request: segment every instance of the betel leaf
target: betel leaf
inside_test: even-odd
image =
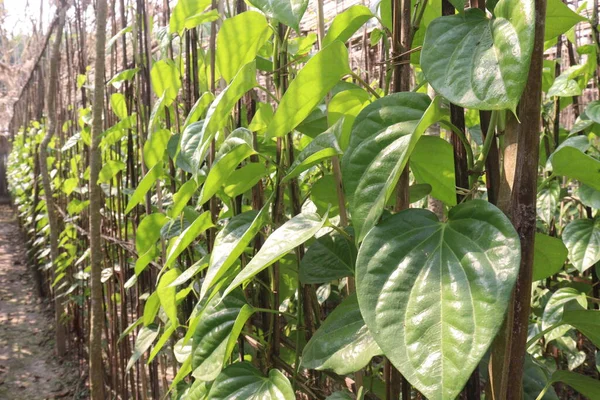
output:
[[[555,179],[543,185],[538,191],[536,202],[537,214],[545,223],[549,225],[554,217],[560,197],[560,183]]]
[[[441,98],[437,96],[433,103],[426,94],[416,93],[397,93],[378,99],[363,109],[356,118],[352,131],[349,145],[342,159],[342,173],[344,188],[349,204],[356,236],[358,243],[379,220],[387,200],[392,194],[402,171],[421,136],[428,127],[443,118],[439,105]]]
[[[544,368],[536,363],[534,359],[529,354],[525,354],[523,381],[523,400],[535,400],[540,393],[548,383],[549,377]],[[553,389],[550,389],[544,396],[542,400],[560,400]]]
[[[290,251],[313,237],[323,226],[329,217],[327,213],[321,218],[318,214],[306,212],[297,215],[285,223],[273,232],[265,241],[260,250],[245,267],[234,279],[225,291],[224,296],[246,281],[252,278],[260,272],[281,258]]]
[[[224,183],[224,187],[223,190],[225,194],[231,198],[238,196],[248,191],[252,188],[265,176],[269,173],[269,168],[262,163],[258,162],[251,162],[232,172]]]
[[[533,281],[545,279],[554,275],[561,270],[566,260],[568,253],[567,249],[560,239],[540,233],[536,233],[535,236],[533,269]]]
[[[125,214],[129,213],[133,208],[143,201],[144,197],[149,190],[152,186],[163,174],[162,164],[158,163],[150,170],[146,174],[142,179],[135,190],[128,202],[126,207]]]
[[[285,182],[297,176],[302,172],[308,169],[322,161],[337,155],[341,155],[342,153],[336,138],[336,133],[339,132],[342,126],[342,122],[338,122],[325,132],[322,133],[313,139],[300,153],[289,168],[287,173],[281,182]]]
[[[171,326],[176,327],[179,325],[177,316],[176,295],[176,287],[171,286],[171,283],[180,275],[180,271],[177,269],[171,269],[161,276],[157,286],[156,293],[157,293],[162,307],[165,313],[170,320]]]
[[[600,311],[594,310],[564,310],[562,321],[563,322],[572,326],[578,330],[588,338],[596,347],[600,347]]]
[[[169,323],[165,328],[161,336],[152,349],[147,361],[147,364],[150,364],[166,343],[170,337],[175,331],[177,327]]]
[[[507,217],[493,205],[483,200],[472,200],[452,208],[445,223],[440,222],[432,212],[422,209],[408,209],[386,218],[367,234],[358,253],[356,276],[357,291],[360,308],[368,328],[384,353],[408,381],[431,400],[456,398],[485,353],[502,324],[519,268],[520,258],[520,242],[517,234]]]
[[[343,118],[343,124],[340,132],[336,134],[341,149],[344,150],[348,147],[352,126],[356,117],[363,108],[370,103],[370,95],[364,89],[351,89],[341,91],[332,97],[328,104],[327,113],[328,123],[332,126],[341,119]]]
[[[176,162],[178,167],[189,173],[193,173],[195,165],[194,160],[194,153],[199,146],[202,140],[202,136],[204,120],[193,122],[186,126],[181,136],[180,150],[177,156]]]
[[[515,111],[526,83],[533,46],[535,19],[534,0],[500,0],[495,8],[495,18],[489,20],[481,9],[474,8],[468,9],[464,13],[436,18],[427,28],[421,54],[421,66],[427,80],[436,91],[453,103],[468,108],[491,110],[507,109]]]
[[[173,206],[168,212],[168,216],[172,218],[180,217],[179,216],[197,189],[197,184],[195,180],[191,179],[180,186],[179,190],[173,194]]]
[[[219,130],[223,128],[227,122],[229,116],[234,107],[243,95],[257,85],[256,76],[256,63],[253,61],[243,66],[231,82],[215,99],[210,106],[200,132],[200,142],[192,157],[193,167],[197,168],[204,159],[208,150],[210,143]]]
[[[564,310],[571,309],[583,309],[587,308],[587,300],[585,294],[574,288],[568,287],[558,289],[556,292],[555,291],[545,305],[542,318],[542,329],[543,331],[562,321]],[[561,326],[549,332],[545,335],[546,343],[547,343],[564,335],[571,327],[565,326]]]
[[[203,205],[215,194],[241,162],[250,156],[256,153],[253,148],[253,141],[252,132],[245,128],[237,128],[228,136],[220,147],[216,155],[200,194],[198,205]]]
[[[544,42],[553,39],[566,32],[579,22],[585,21],[585,18],[576,13],[567,5],[560,0],[548,0],[545,19],[545,25]]]
[[[600,218],[595,219],[578,219],[570,222],[565,228],[562,235],[563,241],[569,251],[569,260],[581,273],[591,267],[600,260]]]
[[[231,218],[224,228],[218,233],[215,239],[214,248],[211,253],[209,266],[201,288],[200,297],[204,297],[215,284],[227,271],[234,263],[262,227],[265,222],[270,206],[270,201],[259,211],[253,210],[239,214]]]
[[[600,161],[593,158],[574,147],[566,146],[552,154],[552,164],[554,174],[564,176],[578,180],[582,183],[587,185],[597,190],[600,190]]]
[[[366,366],[373,356],[383,354],[367,328],[361,314],[358,304],[356,294],[352,294],[336,307],[314,334],[304,348],[302,355],[302,364],[305,368],[320,370],[329,369],[340,375],[348,374],[359,370]]]
[[[167,220],[167,217],[161,213],[154,213],[146,216],[140,221],[135,239],[136,250],[140,255],[145,253],[153,246],[154,246],[160,237],[160,230]]]
[[[133,353],[126,367],[127,372],[143,354],[145,352],[149,349],[159,333],[159,329],[156,325],[152,324],[152,325],[142,327],[138,333],[135,343]]]
[[[254,11],[246,11],[224,21],[219,31],[217,38],[216,64],[223,78],[229,83],[238,72],[242,66],[254,60],[258,52],[268,39],[272,33],[267,21],[263,15]]]
[[[126,169],[126,164],[119,160],[109,160],[103,165],[99,173],[98,179],[98,183],[106,183],[110,181],[120,172]]]
[[[341,13],[336,15],[327,32],[322,41],[322,46],[324,47],[336,40],[338,40],[344,43],[351,38],[354,33],[373,16],[369,8],[363,5],[355,5],[350,7]]]
[[[357,251],[353,242],[349,241],[345,236],[337,232],[331,232],[316,239],[309,247],[301,261],[299,267],[299,277],[301,282],[305,284],[325,283],[330,281],[348,276],[354,276],[354,271]]]
[[[110,99],[110,104],[111,108],[117,117],[121,120],[127,119],[128,114],[125,96],[121,93],[112,93]]]
[[[178,1],[172,12],[169,23],[169,33],[176,33],[181,34],[186,27],[185,22],[188,18],[198,14],[205,10],[209,6],[211,5],[211,0],[178,0]]]
[[[586,185],[582,184],[579,188],[577,192],[580,200],[585,206],[590,207],[597,210],[600,210],[600,190],[596,190]]]
[[[557,382],[562,382],[568,385],[584,396],[590,399],[595,399],[600,398],[600,383],[597,379],[573,372],[561,370],[557,370],[552,374],[551,381],[549,382],[547,388],[551,384]]]
[[[351,72],[348,62],[348,51],[344,44],[338,41],[334,41],[310,59],[293,80],[282,98],[265,134],[266,138],[280,137],[290,132],[308,117],[311,112],[323,99],[326,95],[343,77]]]
[[[161,129],[151,133],[149,139],[144,143],[143,152],[144,157],[144,162],[149,169],[150,169],[160,162],[162,162],[163,157],[167,148],[167,145],[171,136],[171,131],[167,129]]]
[[[410,162],[410,168],[414,175],[417,182],[431,184],[431,195],[446,204],[451,206],[456,205],[457,200],[454,161],[454,153],[452,145],[445,140],[438,137],[430,136],[422,136],[417,143],[411,155]]]
[[[181,233],[169,248],[167,259],[165,262],[165,267],[170,267],[181,253],[202,233],[213,226],[212,219],[210,211],[206,211],[195,219],[193,223]]]
[[[200,119],[215,97],[211,92],[205,92],[196,102],[188,114],[185,120],[184,125],[184,131],[192,123],[196,122]]]
[[[300,29],[300,22],[305,12],[308,5],[308,0],[248,0],[248,3],[260,10],[268,17],[276,20],[292,28],[298,33]]]
[[[152,88],[157,96],[164,96],[164,105],[169,106],[176,97],[180,87],[181,87],[180,73],[177,67],[173,61],[164,59],[158,61],[153,64],[150,75],[151,77]]]
[[[246,303],[241,290],[238,290],[222,298],[218,296],[214,298],[209,302],[201,316],[198,324],[193,335],[192,354],[192,365],[193,371],[192,375],[197,379],[205,381],[214,380],[221,371],[224,361],[224,356],[231,331],[234,324],[241,309]]]
[[[270,370],[268,376],[264,377],[258,369],[251,364],[246,362],[242,362],[233,364],[224,369],[215,380],[208,395],[208,400],[247,399],[276,400],[295,400],[295,394],[293,389],[285,375],[278,370],[274,369]]]

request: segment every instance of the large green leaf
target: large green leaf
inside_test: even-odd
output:
[[[161,276],[156,289],[161,305],[165,313],[169,319],[172,327],[176,328],[179,324],[177,316],[176,295],[176,287],[171,286],[171,283],[180,275],[180,271],[177,269],[171,269]]]
[[[260,162],[250,162],[232,172],[227,180],[223,183],[224,187],[223,190],[226,195],[233,198],[248,191],[252,188],[265,176],[269,173],[269,168]]]
[[[535,281],[545,279],[552,276],[562,269],[568,254],[567,249],[560,239],[540,233],[536,233],[535,236],[533,274],[533,280]]]
[[[578,219],[571,222],[565,227],[562,237],[565,244],[569,252],[569,259],[574,266],[581,272],[582,272],[593,266],[596,262],[600,261],[600,217],[594,220],[588,219]]]
[[[594,310],[564,310],[562,321],[563,322],[572,326],[579,330],[583,334],[597,347],[600,347],[600,311]]]
[[[257,8],[270,18],[275,19],[299,32],[300,28],[300,22],[305,12],[308,5],[308,0],[248,0],[248,3]]]
[[[414,175],[417,182],[431,185],[431,195],[436,198],[451,206],[456,205],[457,200],[454,161],[454,154],[452,146],[449,142],[438,137],[430,136],[422,136],[417,143],[411,155],[410,162],[410,167]]]
[[[129,213],[132,209],[144,200],[144,197],[154,184],[163,174],[162,164],[158,162],[153,168],[149,170],[139,183],[127,204],[127,206],[125,210],[125,214]]]
[[[494,9],[496,18],[489,20],[481,9],[474,8],[468,9],[464,13],[438,18],[431,22],[427,29],[421,53],[421,66],[427,80],[436,91],[453,103],[468,108],[491,110],[509,109],[515,111],[526,83],[533,46],[535,19],[534,0],[500,0]]]
[[[186,126],[181,136],[180,150],[177,156],[176,162],[178,167],[189,173],[193,173],[198,164],[194,162],[194,154],[200,145],[202,141],[203,126],[205,121],[201,120],[202,121],[193,122]]]
[[[231,218],[225,227],[216,236],[213,250],[210,257],[210,263],[201,290],[201,297],[204,297],[208,291],[226,272],[243,252],[262,227],[268,214],[270,203],[269,202],[258,212],[254,210],[239,214]]]
[[[411,384],[431,400],[452,399],[457,396],[487,350],[502,324],[518,272],[520,260],[520,243],[517,234],[509,220],[499,209],[484,200],[472,200],[452,208],[445,223],[440,222],[432,212],[422,209],[409,209],[389,217],[371,230],[359,250],[356,271],[357,294],[361,311],[369,330],[385,354]]]
[[[538,193],[536,201],[537,214],[546,224],[550,224],[555,214],[560,197],[560,183],[555,179],[548,182],[538,190]]]
[[[185,120],[184,125],[184,131],[191,124],[198,121],[204,114],[204,113],[211,103],[215,98],[211,92],[205,92],[196,102],[188,114]]]
[[[381,351],[366,326],[358,306],[357,296],[353,294],[343,301],[327,318],[315,333],[304,348],[302,355],[302,363],[305,368],[320,370],[329,369],[340,375],[348,374],[359,370],[366,366],[373,356],[380,355]]]
[[[542,330],[545,330],[561,322],[562,320],[564,311],[568,309],[583,309],[587,308],[587,300],[585,294],[574,288],[568,287],[565,288],[561,288],[554,292],[545,305],[542,318]],[[571,327],[565,326],[561,326],[549,332],[545,335],[546,343],[556,339],[564,335]]]
[[[584,153],[575,147],[566,146],[552,154],[552,160],[553,172],[557,175],[565,176],[570,178],[579,180],[580,182],[600,191],[600,162]]]
[[[160,231],[162,227],[167,221],[167,217],[161,213],[154,213],[144,217],[139,224],[135,238],[136,251],[137,251],[139,255],[145,254],[150,248],[154,246],[160,237]]]
[[[141,356],[149,349],[159,333],[159,328],[155,325],[149,325],[141,328],[137,335],[134,347],[133,353],[126,367],[126,371],[130,369]]]
[[[600,190],[596,190],[586,185],[582,184],[579,188],[577,192],[580,200],[585,206],[590,207],[597,210],[600,210]]]
[[[203,186],[198,204],[201,205],[208,201],[219,189],[243,160],[254,154],[252,132],[244,128],[239,128],[230,134],[220,147]]]
[[[329,102],[327,108],[327,116],[329,125],[333,125],[338,121],[343,118],[343,123],[341,131],[337,136],[340,147],[343,151],[348,147],[352,126],[356,117],[363,108],[370,103],[370,95],[364,89],[351,89],[344,90],[334,95]]]
[[[355,5],[350,7],[341,13],[336,15],[327,32],[323,39],[322,44],[324,47],[336,40],[338,40],[344,43],[351,38],[354,33],[373,16],[369,8],[363,5]]]
[[[165,267],[168,267],[172,265],[180,254],[202,233],[213,226],[212,219],[210,211],[206,211],[195,219],[193,223],[181,233],[169,248],[167,258],[165,262]]]
[[[571,10],[569,6],[564,3],[560,0],[548,0],[546,12],[544,41],[547,41],[553,39],[566,32],[579,22],[585,21],[585,18]]]
[[[153,64],[151,72],[151,79],[152,87],[156,95],[160,97],[164,95],[164,105],[169,106],[177,96],[178,91],[181,86],[180,74],[177,67],[173,61],[164,59],[158,61]]]
[[[268,377],[264,377],[258,369],[249,363],[243,362],[233,364],[224,369],[215,380],[208,395],[208,400],[256,399],[265,400],[295,400],[295,394],[287,378],[280,371],[273,369],[269,371]]]
[[[211,5],[211,0],[178,0],[178,1],[172,12],[169,23],[169,32],[181,34],[185,28],[189,28],[186,24],[186,20],[189,18],[199,14]]]
[[[242,66],[254,60],[258,52],[268,39],[272,32],[265,17],[260,13],[252,11],[246,11],[224,21],[219,31],[217,39],[216,66],[228,84],[238,72]]]
[[[337,232],[332,232],[318,238],[310,245],[299,266],[299,277],[301,282],[305,284],[326,283],[344,277],[354,275],[355,264],[357,251],[354,243],[350,241],[343,235]]]
[[[290,132],[308,117],[311,112],[323,99],[326,95],[340,80],[344,76],[351,72],[348,62],[348,51],[344,44],[338,41],[334,41],[310,59],[293,80],[283,97],[265,133],[266,137],[280,137]]]
[[[590,399],[596,399],[600,398],[600,381],[591,377],[568,371],[558,370],[553,373],[550,384],[556,382],[562,382],[568,385],[584,396]]]
[[[195,180],[191,179],[183,184],[176,193],[173,194],[173,207],[168,211],[168,215],[172,218],[176,218],[180,215],[184,208],[197,190],[197,184]]]
[[[192,375],[197,379],[208,381],[215,379],[222,369],[227,345],[232,328],[242,307],[246,304],[243,294],[239,291],[235,291],[222,299],[218,296],[209,302],[201,316],[193,336],[192,364],[193,370]]]
[[[225,126],[232,110],[242,96],[248,91],[256,86],[256,65],[254,61],[243,66],[231,82],[215,99],[210,106],[203,124],[199,133],[199,144],[192,157],[192,166],[197,169],[204,159],[209,148],[210,143],[217,133],[220,130]]]
[[[317,213],[301,213],[286,222],[272,233],[266,240],[260,250],[245,267],[234,279],[225,291],[225,296],[244,282],[252,278],[261,271],[278,260],[294,248],[302,244],[314,236],[322,227],[328,219],[327,213],[321,218]]]
[[[376,100],[361,111],[354,122],[349,145],[342,159],[342,173],[344,188],[349,204],[357,240],[360,242],[366,234],[377,222],[382,213],[387,200],[392,194],[402,171],[421,136],[428,127],[443,118],[439,108],[440,96],[432,102],[427,95],[418,93],[397,93]]]
[[[167,148],[168,143],[171,137],[171,131],[166,129],[161,129],[153,132],[145,143],[143,148],[144,162],[149,169],[150,169],[163,160],[163,157]]]
[[[117,115],[120,120],[123,120],[127,118],[128,114],[127,106],[125,96],[121,93],[112,93],[110,99],[110,105],[113,112]]]

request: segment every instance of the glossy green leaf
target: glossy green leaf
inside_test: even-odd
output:
[[[165,262],[165,268],[170,267],[181,253],[202,233],[213,226],[212,219],[210,211],[206,211],[195,219],[195,221],[187,228],[182,232],[169,248],[167,258]]]
[[[169,210],[168,214],[171,218],[175,218],[179,216],[188,202],[192,197],[195,193],[197,189],[197,185],[195,180],[191,179],[183,184],[175,194],[173,194],[173,207]]]
[[[110,104],[111,108],[117,117],[121,120],[127,119],[128,114],[125,96],[121,93],[112,93],[110,99]]]
[[[209,148],[210,143],[217,133],[220,130],[225,126],[232,110],[242,96],[248,91],[256,86],[256,65],[254,61],[243,66],[231,82],[215,99],[209,107],[206,118],[201,128],[199,145],[195,150],[192,158],[194,169],[198,167],[204,159]]]
[[[585,294],[574,288],[568,287],[564,288],[561,288],[554,292],[545,305],[542,318],[542,330],[545,330],[561,322],[563,317],[563,314],[566,309],[583,309],[587,308],[587,300]],[[545,336],[546,343],[556,339],[564,335],[571,327],[565,326],[561,326],[547,333]]]
[[[482,200],[472,200],[452,208],[445,223],[440,222],[432,212],[422,209],[409,209],[388,217],[370,231],[359,250],[356,271],[357,294],[361,311],[369,330],[385,354],[407,380],[429,399],[453,399],[458,395],[488,348],[502,324],[518,272],[520,260],[520,245],[518,236],[508,218],[492,204]]]
[[[556,180],[551,180],[539,189],[536,201],[537,214],[545,223],[549,225],[554,217],[560,198],[560,183]]]
[[[278,260],[290,251],[313,237],[322,227],[328,219],[327,213],[321,218],[317,213],[300,213],[285,223],[273,232],[265,241],[260,250],[245,267],[234,279],[225,291],[225,296],[243,283],[249,280],[266,268]]]
[[[144,309],[142,319],[144,326],[149,326],[153,324],[156,316],[160,308],[160,300],[157,292],[153,292],[147,299],[144,304]]]
[[[150,364],[152,361],[164,346],[176,329],[176,326],[171,324],[166,328],[161,336],[152,349],[148,359],[147,364]]]
[[[187,18],[200,14],[204,10],[211,5],[211,0],[179,0],[172,11],[169,23],[169,33],[177,33],[181,36],[182,31],[186,28],[185,23]]]
[[[203,282],[200,295],[203,298],[216,283],[220,279],[224,276],[227,271],[241,255],[265,223],[268,216],[270,205],[268,201],[264,207],[258,212],[254,210],[245,212],[232,217],[221,231],[216,236],[213,250],[210,257],[210,264]]]
[[[160,231],[163,225],[166,223],[167,219],[165,215],[161,213],[154,213],[144,217],[139,224],[135,238],[136,251],[141,255],[147,252],[150,248],[154,246],[160,237]]]
[[[341,123],[337,123],[330,128],[330,129],[314,138],[300,153],[289,168],[287,173],[283,180],[285,182],[297,176],[302,172],[323,161],[337,155],[341,155],[342,152],[336,138],[336,134],[342,128]]]
[[[322,44],[324,47],[336,40],[338,40],[344,43],[351,38],[353,34],[373,16],[369,8],[363,5],[355,5],[336,15],[327,32],[323,39]]]
[[[161,129],[153,132],[145,143],[143,150],[144,158],[144,162],[149,169],[150,169],[163,160],[163,157],[167,148],[167,145],[171,136],[171,131],[166,129]]]
[[[344,44],[338,41],[334,41],[310,59],[298,73],[284,95],[265,134],[267,138],[283,136],[298,126],[323,99],[326,95],[343,77],[351,72],[348,62],[348,51]]]
[[[248,0],[248,3],[262,11],[267,17],[274,19],[292,28],[298,33],[300,29],[300,22],[305,12],[308,5],[308,0]]]
[[[223,190],[226,195],[233,198],[246,192],[256,185],[261,179],[269,173],[269,169],[262,163],[258,162],[250,162],[238,169],[237,169],[230,174],[228,179],[224,182],[224,186]]]
[[[568,252],[566,247],[560,239],[540,233],[536,233],[535,236],[534,254],[533,271],[533,281],[545,279],[554,275],[562,269],[567,258]]]
[[[439,108],[440,96],[432,102],[427,95],[418,93],[396,93],[376,100],[363,109],[357,117],[353,127],[349,145],[342,159],[342,173],[344,188],[349,204],[357,240],[361,241],[369,230],[377,223],[387,201],[391,196],[402,171],[421,136],[428,127],[443,118]]]
[[[236,291],[231,294],[222,298],[218,296],[211,300],[202,314],[193,336],[192,365],[193,371],[192,375],[197,379],[205,381],[209,381],[215,379],[220,372],[223,366],[225,353],[232,328],[241,309],[246,303],[241,291]]]
[[[244,362],[233,364],[224,369],[215,380],[208,395],[208,400],[247,399],[274,400],[296,400],[293,388],[283,373],[275,369],[269,371],[268,377],[264,377],[258,369],[249,363]]]
[[[176,327],[179,325],[177,316],[176,295],[176,288],[171,286],[171,283],[180,275],[180,271],[177,269],[171,269],[163,274],[160,278],[156,290],[162,307],[170,321],[172,326]]]
[[[525,354],[525,358],[523,380],[523,400],[536,400],[540,393],[549,382],[549,376],[541,366],[537,364],[529,354]],[[542,400],[560,400],[552,388],[544,396]]]
[[[600,210],[600,191],[592,188],[586,185],[582,184],[579,188],[577,192],[580,200],[585,206],[590,207],[597,210]]]
[[[254,11],[246,11],[224,21],[219,31],[217,38],[216,64],[223,78],[229,83],[238,72],[242,66],[254,60],[258,52],[272,34],[267,21],[263,15]]]
[[[149,349],[159,333],[159,328],[155,325],[151,325],[142,327],[138,333],[135,343],[133,353],[126,367],[127,372],[143,354]]]
[[[301,261],[299,267],[299,277],[301,282],[305,284],[315,284],[331,282],[333,280],[354,275],[355,264],[357,251],[355,245],[339,232],[331,232],[316,239],[309,247]]]
[[[436,91],[453,103],[468,108],[491,110],[515,110],[525,86],[533,47],[535,14],[533,0],[500,0],[494,10],[496,18],[489,20],[481,9],[474,8],[468,9],[464,13],[438,18],[432,21],[427,28],[421,54],[421,66],[427,80]]]
[[[332,97],[328,104],[328,111],[327,116],[329,125],[332,126],[338,121],[343,118],[342,131],[336,134],[341,149],[344,150],[348,147],[352,126],[358,113],[371,102],[369,93],[362,89],[350,89],[341,91]]]
[[[99,173],[98,179],[98,183],[105,183],[109,182],[120,172],[126,169],[126,164],[119,160],[109,160],[103,165]]]
[[[383,354],[367,328],[361,314],[355,293],[347,298],[329,315],[304,348],[302,355],[302,363],[305,368],[320,370],[329,369],[340,375],[348,374],[360,370],[368,364],[373,356]]]
[[[198,121],[204,114],[207,109],[215,98],[215,96],[210,92],[205,92],[196,102],[188,114],[185,120],[184,125],[184,132],[190,124]]]
[[[127,214],[136,206],[143,201],[146,194],[151,188],[154,184],[163,174],[162,165],[159,163],[149,170],[139,183],[131,197],[128,202],[126,207],[125,214]]]
[[[254,154],[252,133],[245,128],[238,128],[227,137],[216,155],[201,192],[198,204],[202,205],[208,201],[221,187],[231,174],[242,161]]]
[[[179,75],[179,70],[173,61],[164,59],[156,62],[152,65],[151,74],[150,72],[152,87],[155,93],[159,97],[164,95],[164,105],[169,106],[176,97],[180,87],[181,87],[181,81]]]
[[[547,41],[555,38],[560,35],[565,33],[579,22],[585,21],[585,18],[576,13],[567,5],[560,0],[548,0],[545,21],[545,29],[544,40]]]
[[[445,140],[438,137],[430,136],[422,136],[417,143],[411,155],[410,162],[410,167],[414,175],[417,182],[431,184],[431,195],[446,204],[451,206],[456,205],[457,200],[456,193],[456,186],[454,162],[454,152],[451,144]]]
[[[570,222],[565,228],[562,235],[563,241],[569,251],[569,260],[581,273],[591,267],[600,260],[600,218],[595,219],[578,219]]]
[[[199,146],[202,140],[202,135],[204,123],[204,119],[200,121],[194,122],[186,126],[181,136],[180,150],[177,156],[177,166],[186,172],[193,173],[198,164],[194,162],[194,153]]]
[[[553,172],[557,175],[564,176],[578,180],[582,183],[588,185],[596,190],[600,190],[600,162],[584,153],[574,147],[566,146],[555,152],[552,156],[552,160]]]
[[[170,286],[177,286],[181,285],[185,283],[199,272],[208,267],[208,257],[204,255],[200,260],[196,262],[184,271],[172,282],[171,282]]]
[[[572,326],[578,330],[588,338],[596,347],[600,347],[600,311],[594,310],[565,310],[562,319],[563,322]]]

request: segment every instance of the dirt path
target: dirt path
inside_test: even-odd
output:
[[[61,398],[68,399],[73,398],[73,382],[77,377],[77,372],[68,361],[60,364],[54,354],[53,345],[53,319],[46,304],[40,301],[36,293],[33,280],[25,263],[24,243],[12,211],[8,206],[0,204],[0,399],[13,400],[36,400]]]

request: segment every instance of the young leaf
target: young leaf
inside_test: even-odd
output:
[[[520,242],[517,234],[508,218],[492,204],[482,200],[473,200],[451,208],[447,222],[441,223],[432,212],[421,209],[408,209],[385,219],[368,233],[358,253],[356,276],[357,294],[361,311],[369,330],[385,354],[407,380],[428,398],[434,400],[456,398],[488,348],[502,324],[518,272],[520,260]]]
[[[343,43],[350,39],[355,32],[373,16],[369,8],[363,5],[355,5],[350,7],[341,13],[336,15],[327,32],[323,39],[322,44],[324,47],[336,40],[338,40]]]
[[[574,288],[567,287],[565,288],[561,288],[554,292],[546,304],[544,310],[542,318],[542,330],[545,330],[562,321],[564,311],[568,309],[583,309],[587,308],[587,300],[585,294]],[[560,326],[544,335],[547,343],[564,335],[571,327],[566,326]]]
[[[321,218],[318,214],[312,213],[301,213],[292,218],[277,229],[268,237],[260,250],[245,267],[234,279],[225,291],[224,295],[228,294],[241,284],[250,279],[269,266],[278,260],[291,250],[307,241],[317,233],[325,223],[328,217],[327,213]]]
[[[533,0],[500,0],[494,10],[496,18],[489,20],[481,9],[474,8],[468,9],[464,13],[438,18],[432,21],[427,28],[423,45],[420,64],[427,80],[435,90],[451,102],[464,107],[487,110],[498,110],[507,109],[515,111],[526,83],[533,46],[535,21],[535,10]]]
[[[340,375],[348,374],[359,370],[366,366],[373,356],[383,354],[367,328],[360,312],[356,295],[354,294],[344,300],[327,318],[315,333],[304,348],[302,355],[302,364],[305,368],[320,370],[329,369]]]
[[[431,195],[436,198],[451,206],[457,205],[456,186],[454,164],[454,152],[451,144],[443,139],[432,136],[422,136],[417,143],[411,155],[410,162],[410,167],[418,183],[427,183],[431,185]]]
[[[326,95],[343,77],[351,72],[348,62],[348,51],[344,44],[338,41],[334,41],[310,59],[293,80],[283,97],[265,134],[266,138],[280,137],[290,132],[308,117],[311,112],[323,99]]]
[[[224,369],[215,380],[207,397],[212,400],[239,399],[283,400],[295,400],[296,398],[293,389],[285,375],[278,370],[274,369],[269,371],[268,377],[264,377],[258,369],[249,363],[245,362],[233,364]]]
[[[308,5],[308,0],[248,0],[248,3],[260,10],[269,18],[278,20],[280,22],[292,28],[298,33],[300,29],[300,22],[305,12]]]
[[[357,117],[353,127],[349,145],[342,159],[342,173],[344,188],[350,207],[353,225],[358,243],[362,240],[367,232],[377,223],[387,200],[392,194],[402,171],[421,136],[428,127],[443,117],[439,105],[441,98],[437,96],[433,103],[427,95],[418,93],[397,93],[379,99],[364,108]]]
[[[258,52],[269,38],[272,32],[265,17],[259,13],[254,11],[246,11],[224,21],[219,31],[217,39],[216,65],[225,81],[229,83],[238,72],[242,66],[254,60]]]
[[[562,269],[568,254],[567,249],[560,239],[540,233],[536,233],[535,236],[533,274],[533,281],[542,280],[552,276]]]
[[[169,33],[177,33],[181,36],[184,29],[187,28],[186,23],[187,19],[203,12],[207,7],[211,5],[211,0],[178,0],[178,1],[174,8],[169,21]]]
[[[574,266],[582,273],[600,260],[600,217],[593,220],[589,219],[578,219],[570,222],[565,228],[562,235],[563,241],[569,251],[569,259]]]

